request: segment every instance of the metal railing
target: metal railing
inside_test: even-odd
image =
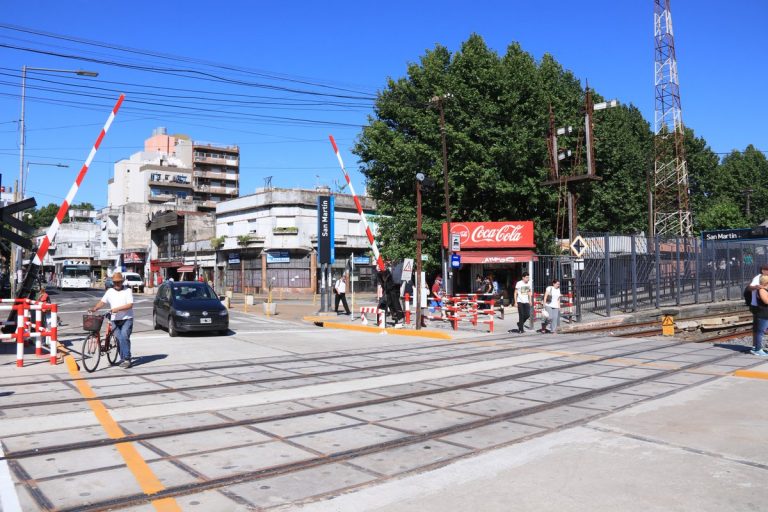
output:
[[[606,316],[649,309],[741,299],[743,289],[760,271],[760,266],[768,262],[768,246],[757,242],[704,242],[698,238],[650,238],[638,235],[602,235],[582,235],[587,243],[581,270],[576,270],[577,264],[574,258],[567,256],[539,256],[534,266],[534,291],[543,291],[554,276],[560,279],[563,292],[575,292],[578,309],[582,312]]]

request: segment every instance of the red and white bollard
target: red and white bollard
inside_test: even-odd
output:
[[[409,325],[411,320],[411,313],[410,309],[411,309],[410,295],[409,293],[405,293],[404,297],[405,307],[405,322],[408,326]]]

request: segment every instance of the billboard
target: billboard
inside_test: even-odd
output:
[[[534,226],[533,221],[506,221],[504,222],[456,222],[451,224],[451,233],[459,236],[461,250],[468,249],[511,248],[534,248]],[[444,247],[448,247],[447,226],[444,222],[442,228],[442,241]]]
[[[332,264],[335,260],[334,233],[334,200],[333,196],[318,196],[317,210],[318,226],[317,238],[318,242],[318,264]]]

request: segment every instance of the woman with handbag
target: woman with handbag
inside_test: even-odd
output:
[[[559,325],[560,301],[560,296],[561,296],[559,280],[555,279],[550,286],[547,286],[543,300],[544,308],[542,326],[539,332],[544,333],[555,333]]]

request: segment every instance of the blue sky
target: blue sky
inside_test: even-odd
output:
[[[402,77],[408,64],[439,43],[454,51],[472,32],[478,33],[500,54],[514,40],[538,59],[547,52],[606,97],[637,105],[648,120],[653,120],[653,2],[604,0],[535,2],[515,0],[484,2],[258,2],[254,1],[159,3],[144,1],[97,3],[80,0],[61,2],[5,0],[0,23],[117,45],[256,70],[270,77],[86,46],[0,27],[0,44],[151,66],[204,70],[227,78],[355,98],[333,98],[194,79],[68,59],[2,47],[0,57],[0,170],[6,187],[19,176],[18,121],[20,114],[20,71],[22,66],[98,70],[99,78],[80,78],[69,75],[28,73],[26,158],[33,163],[67,163],[70,169],[32,165],[27,190],[41,204],[61,201],[72,182],[118,94],[109,89],[145,92],[155,96],[128,93],[126,103],[101,148],[76,200],[106,205],[106,183],[112,173],[112,163],[138,151],[155,126],[166,126],[170,133],[185,133],[199,140],[241,145],[241,195],[262,186],[267,175],[276,187],[309,187],[343,181],[327,137],[333,133],[358,191],[365,187],[354,156],[348,152],[371,111],[370,97],[385,85],[387,77]],[[712,0],[672,2],[684,121],[720,153],[752,145],[768,150],[765,52],[768,38],[764,25],[768,2],[747,0],[726,4]],[[260,101],[256,96],[287,98],[288,105],[262,107],[197,105],[209,111],[179,115],[177,108],[134,103],[138,100],[180,106],[178,94]],[[100,95],[104,98],[66,95],[62,92],[33,90],[33,85]],[[256,118],[252,114],[310,120],[305,122]],[[224,111],[235,112],[245,118],[234,122]],[[175,91],[169,88],[202,90],[198,93]],[[61,100],[78,101],[80,105],[64,105]]]

